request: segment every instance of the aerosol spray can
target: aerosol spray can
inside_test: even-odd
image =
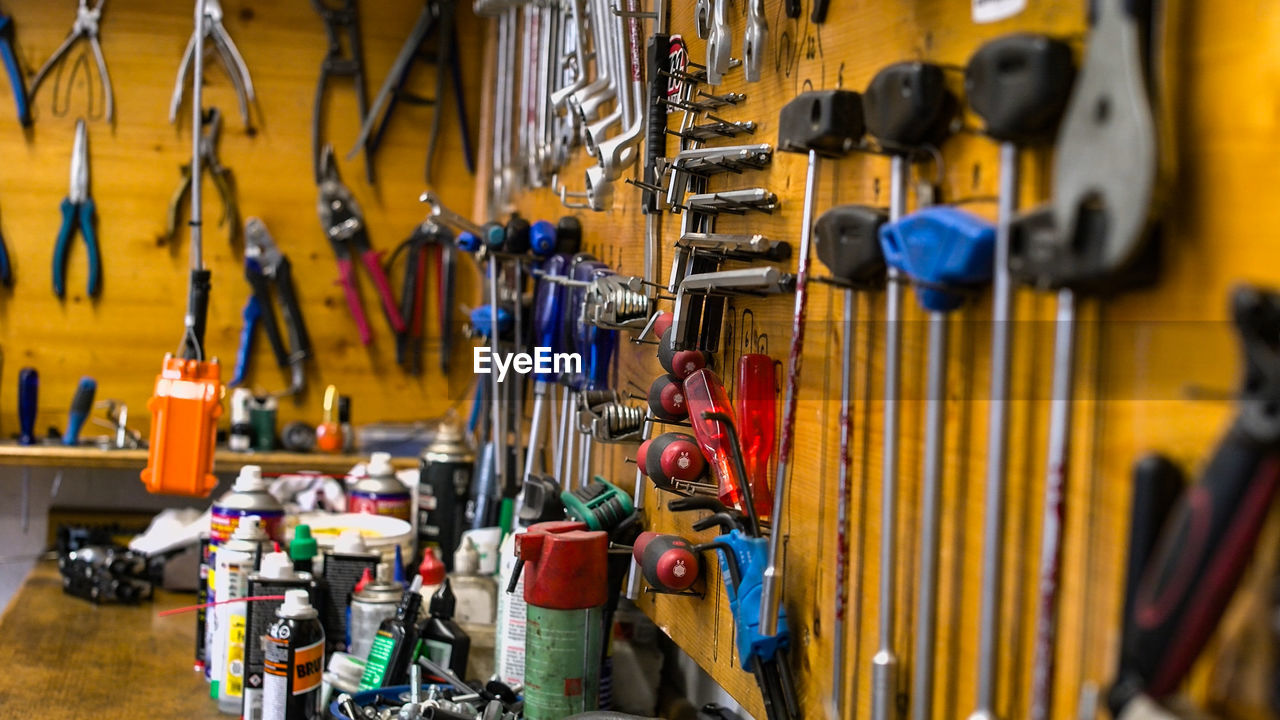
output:
[[[284,602],[276,613],[278,620],[270,627],[264,640],[264,667],[263,720],[320,720],[325,716],[321,701],[321,688],[324,665],[325,635],[316,611],[310,604],[307,590],[291,590],[286,593]]]
[[[411,499],[408,488],[396,478],[395,471],[391,464],[391,454],[382,452],[374,452],[366,466],[366,474],[355,483],[348,492],[348,512],[389,516],[409,522],[411,518]]]
[[[252,426],[250,416],[250,407],[253,398],[251,390],[240,387],[232,391],[230,403],[230,432],[228,438],[228,448],[235,452],[246,452],[251,449],[252,441]]]
[[[559,496],[560,486],[556,480],[546,475],[531,475],[526,478],[518,503],[519,507],[514,531],[502,541],[499,556],[499,566],[494,671],[502,682],[512,687],[524,683],[527,608],[524,599],[525,575],[520,575],[512,592],[506,592],[517,565],[515,546],[517,535],[525,532],[530,526],[564,517],[564,508]]]
[[[391,579],[393,575],[391,565],[387,563],[379,563],[376,579],[354,593],[350,604],[349,633],[351,641],[347,653],[363,661],[367,656],[375,634],[384,620],[394,617],[405,587]]]
[[[216,602],[215,560],[218,547],[230,538],[243,517],[250,515],[257,516],[266,532],[272,539],[280,540],[284,512],[282,506],[268,491],[259,466],[245,465],[230,490],[211,505],[210,530],[207,551],[202,551],[200,573],[201,579],[202,603]],[[208,649],[212,642],[212,629],[208,620],[210,611],[197,611],[197,627],[196,668],[203,668],[207,680],[211,678]]]
[[[466,517],[467,503],[471,488],[475,454],[466,442],[461,424],[451,412],[438,426],[435,437],[422,454],[418,490],[418,544],[420,548],[434,547],[448,569],[452,569],[452,560],[460,535],[467,526]]]
[[[230,603],[213,607],[213,641],[209,649],[212,673],[211,697],[220,699],[220,709],[230,713],[240,714],[239,702],[242,692],[246,614],[245,603]],[[231,538],[219,548],[215,557],[214,588],[219,602],[247,597],[248,576],[257,570],[262,557],[271,551],[272,541],[260,525],[260,519],[254,514],[241,519]],[[225,690],[235,697],[237,706],[233,709],[229,699],[224,710],[221,700],[226,695]],[[234,667],[238,672],[228,672],[228,666]],[[221,687],[225,681],[227,688]]]
[[[322,618],[330,650],[346,650],[347,626],[347,610],[356,585],[365,570],[375,571],[380,557],[376,552],[370,552],[358,530],[348,529],[341,533],[333,550],[324,552],[323,571],[325,594]]]
[[[283,604],[279,599],[247,602],[244,683],[242,716],[247,720],[263,720],[264,653],[262,640],[276,620],[276,612]],[[262,560],[260,572],[250,575],[248,585],[248,597],[279,596],[291,590],[306,590],[313,608],[318,607],[318,589],[310,573],[295,571],[288,553],[268,553]]]
[[[527,634],[524,681],[524,719],[529,720],[556,720],[598,708],[600,669],[605,630],[603,622],[604,608],[607,601],[608,537],[604,531],[590,531],[584,523],[568,521],[538,523],[516,537],[518,561],[525,576],[524,596],[527,606]]]

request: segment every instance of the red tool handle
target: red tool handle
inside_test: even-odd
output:
[[[381,253],[371,249],[361,252],[361,259],[367,271],[373,280],[392,328],[396,333],[403,333],[406,329],[406,323],[397,306],[388,280],[381,266]]]
[[[349,309],[356,324],[360,340],[363,345],[369,345],[372,339],[368,321],[363,308],[355,278],[354,267],[350,259],[341,258],[337,260],[339,271],[339,283],[343,288],[344,293]]]
[[[412,311],[412,316],[410,324],[410,335],[415,338],[420,338],[424,335],[423,325],[425,305],[427,274],[427,249],[423,248],[420,252],[416,253],[416,264],[415,275],[418,279],[419,286],[413,298]]]
[[[762,354],[744,354],[739,358],[736,406],[737,429],[742,443],[743,458],[758,516],[763,519],[769,518],[772,510],[772,487],[769,482],[770,460],[774,454],[777,398],[775,364],[772,357]]]
[[[728,432],[721,420],[705,418],[704,413],[711,412],[733,417],[733,408],[718,376],[710,370],[705,368],[692,373],[684,382],[686,404],[693,432],[718,482],[719,498],[725,505],[747,512],[742,490],[745,479],[740,475],[731,455],[730,440]]]

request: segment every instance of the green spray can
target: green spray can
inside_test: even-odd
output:
[[[598,708],[600,669],[606,629],[603,623],[604,609],[607,599],[607,569],[608,537],[604,531],[592,531],[582,522],[557,521],[536,524],[516,537],[517,566],[515,580],[525,572],[524,596],[527,606],[526,646],[524,680],[524,717],[528,720],[556,720]]]

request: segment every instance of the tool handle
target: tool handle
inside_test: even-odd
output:
[[[92,408],[96,391],[96,382],[93,378],[86,376],[80,380],[70,408],[66,430],[62,438],[62,445],[73,446],[78,444],[80,432]]]
[[[789,18],[799,18],[802,13],[802,4],[801,0],[786,0],[785,5],[786,16]]]
[[[57,237],[54,251],[52,268],[53,272],[53,287],[55,294],[60,298],[65,297],[65,272],[70,240],[75,229],[76,219],[76,206],[68,199],[64,199],[60,206],[62,221]]]
[[[821,24],[825,23],[826,18],[830,2],[830,0],[814,0],[812,6],[810,19],[813,24]]]
[[[383,306],[393,330],[398,333],[405,332],[406,324],[404,319],[396,305],[389,281],[381,265],[381,253],[371,249],[361,252],[361,260],[374,282]]]
[[[270,291],[267,278],[256,261],[250,258],[246,260],[246,269],[245,276],[252,289],[252,296],[256,299],[258,308],[258,320],[264,329],[278,366],[282,368],[287,367],[289,363],[289,355],[272,307],[270,301]]]
[[[23,127],[30,127],[32,123],[25,82],[11,44],[7,39],[0,38],[0,54],[6,69],[14,98],[17,117]],[[0,33],[4,32],[7,27],[12,32],[12,21],[9,17],[0,18]]]
[[[1145,683],[1147,693],[1157,700],[1175,691],[1215,628],[1244,571],[1280,481],[1280,458],[1272,449],[1252,441],[1238,420],[1211,458],[1200,481],[1185,492],[1162,531],[1161,538],[1137,588],[1131,621],[1131,634],[1124,644],[1126,658]]]
[[[96,207],[92,197],[87,197],[79,204],[79,225],[86,246],[88,267],[87,293],[91,297],[97,297],[101,290],[101,258],[98,240],[96,233]]]
[[[658,160],[667,154],[667,106],[661,101],[666,99],[667,89],[667,74],[670,70],[670,35],[656,32],[649,40],[647,51],[649,86],[649,114],[646,125],[647,130],[644,180],[655,187],[659,183]],[[647,214],[659,211],[659,194],[647,189],[643,193],[643,209]]]
[[[18,378],[19,387],[18,394],[20,433],[18,441],[20,445],[31,445],[35,444],[34,427],[38,402],[38,394],[39,378],[38,373],[34,368],[26,367],[20,370]]]
[[[251,294],[242,312],[243,321],[238,349],[232,378],[228,384],[229,387],[236,387],[241,385],[246,378],[249,359],[252,355],[252,351],[256,329],[261,312],[261,306],[257,294]]]
[[[349,258],[339,258],[337,262],[339,270],[339,283],[342,287],[349,309],[356,324],[361,344],[369,345],[372,339],[368,321],[363,308],[355,278],[354,266]]]
[[[294,360],[301,360],[311,355],[311,347],[309,335],[302,314],[292,278],[291,264],[287,257],[282,256],[278,262],[275,272],[275,283],[284,323],[288,332]]]
[[[455,313],[455,302],[454,298],[456,279],[456,261],[453,247],[448,243],[442,243],[439,247],[439,270],[441,278],[438,284],[440,295],[439,311],[440,315],[440,363],[442,374],[448,376],[453,343],[453,320]]]
[[[2,235],[0,235],[0,284],[7,286],[11,286],[13,281],[12,268],[7,248]]]

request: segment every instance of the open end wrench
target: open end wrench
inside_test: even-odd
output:
[[[719,85],[730,66],[731,44],[731,38],[727,15],[727,0],[712,0],[712,19],[706,43],[707,54],[706,67],[706,78],[709,85]],[[749,0],[750,5],[761,0]]]
[[[747,0],[747,7],[748,11],[744,35],[743,56],[744,77],[747,82],[756,82],[760,80],[764,57],[767,51],[768,29],[763,0]]]

